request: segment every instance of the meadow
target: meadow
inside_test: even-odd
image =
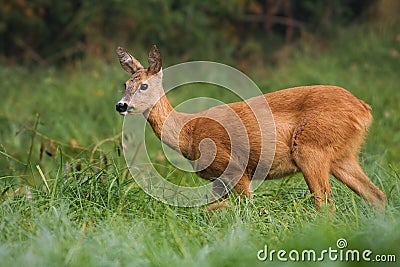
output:
[[[297,85],[334,84],[346,88],[372,106],[374,121],[360,156],[363,168],[370,178],[387,195],[387,207],[384,213],[376,211],[365,203],[354,193],[332,177],[332,192],[336,209],[336,214],[316,211],[304,180],[298,175],[275,181],[267,181],[256,191],[254,200],[250,201],[231,194],[229,207],[208,213],[204,207],[182,208],[166,205],[148,196],[134,181],[127,169],[121,150],[121,134],[123,119],[115,110],[115,104],[123,94],[122,84],[128,77],[116,61],[86,60],[60,68],[54,67],[33,68],[0,66],[1,111],[0,116],[0,187],[1,193],[0,216],[0,266],[263,266],[310,265],[308,261],[282,262],[277,259],[260,261],[256,254],[267,246],[269,250],[311,250],[338,249],[336,242],[341,238],[347,241],[347,250],[372,250],[371,260],[377,255],[387,255],[386,259],[400,261],[400,110],[400,32],[396,28],[383,25],[368,25],[341,30],[336,38],[319,47],[312,43],[302,47],[281,65],[249,68],[244,72],[254,80],[265,93]],[[188,88],[169,95],[173,105],[191,97],[205,95],[229,101],[231,97],[205,88],[194,91]],[[314,266],[356,266],[358,261],[330,260],[326,256],[324,261],[315,261]],[[162,160],[172,177],[180,178],[186,174],[175,170]],[[370,262],[371,266],[397,266],[395,262]],[[152,151],[155,161],[160,156],[157,144]],[[163,54],[165,67],[174,60]]]

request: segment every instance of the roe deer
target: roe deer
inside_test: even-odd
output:
[[[193,160],[199,158],[199,146],[202,140],[211,139],[217,148],[212,162],[205,168],[197,172],[200,177],[214,181],[221,175],[224,181],[228,181],[237,173],[241,174],[232,188],[239,194],[253,197],[251,182],[257,166],[262,164],[260,139],[261,129],[257,124],[269,123],[256,120],[249,105],[256,109],[260,107],[259,103],[266,100],[272,113],[275,129],[276,144],[273,161],[269,163],[270,168],[268,173],[264,173],[264,179],[274,179],[301,172],[314,198],[316,207],[320,208],[323,204],[328,204],[333,208],[329,179],[329,173],[337,178],[369,203],[381,209],[385,208],[385,195],[367,177],[358,163],[358,153],[372,120],[371,110],[370,106],[343,88],[324,85],[304,86],[286,89],[254,97],[244,101],[218,106],[196,114],[188,114],[175,111],[165,95],[162,83],[162,66],[161,57],[157,47],[153,44],[148,57],[149,68],[145,68],[134,57],[118,47],[117,52],[121,66],[132,76],[125,83],[125,96],[116,104],[116,110],[122,115],[141,113],[145,116],[158,138],[174,149],[181,152],[186,159]],[[235,113],[237,119],[242,121],[249,141],[249,149],[241,149],[235,157],[231,153],[229,142],[233,135],[226,133],[220,123],[204,117],[204,113],[214,115],[222,122],[230,123],[236,118],[228,114],[228,108]],[[240,153],[248,154],[248,160],[243,167]],[[232,161],[233,170],[229,172],[223,172]]]

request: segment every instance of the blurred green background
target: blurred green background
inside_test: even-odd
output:
[[[272,0],[183,1],[173,0],[125,1],[118,0],[96,1],[91,0],[85,1],[74,0],[68,1],[43,0],[29,1],[24,0],[10,1],[1,0],[0,5],[0,50],[2,62],[8,63],[33,65],[40,64],[59,64],[89,57],[95,57],[105,60],[114,60],[113,51],[118,44],[134,49],[138,53],[148,49],[151,43],[156,43],[169,58],[177,58],[181,60],[221,60],[229,62],[246,61],[250,64],[269,64],[281,58],[273,58],[271,54],[281,49],[283,45],[294,44],[302,44],[315,41],[322,47],[333,38],[339,28],[347,27],[357,22],[374,21],[383,17],[390,20],[389,16],[396,16],[397,1],[317,0],[292,1]]]

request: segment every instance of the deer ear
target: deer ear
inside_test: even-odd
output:
[[[132,74],[136,72],[137,70],[142,69],[143,69],[143,67],[138,60],[136,60],[133,56],[126,52],[124,50],[122,47],[118,47],[117,50],[117,54],[121,65],[124,70],[130,74]]]
[[[161,56],[159,51],[156,46],[157,45],[153,45],[150,50],[148,58],[149,68],[148,67],[149,72],[153,73],[153,74],[157,73],[161,70],[162,64]]]

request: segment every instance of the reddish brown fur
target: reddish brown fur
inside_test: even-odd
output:
[[[369,106],[344,89],[339,87],[318,85],[291,88],[270,93],[264,95],[268,102],[273,115],[276,127],[276,147],[275,156],[267,179],[275,179],[299,172],[302,172],[311,192],[315,194],[315,200],[318,207],[325,203],[332,203],[330,191],[329,174],[333,175],[370,203],[380,208],[385,208],[385,196],[366,176],[359,165],[357,158],[359,150],[372,119]],[[198,148],[200,141],[206,138],[210,138],[217,144],[217,155],[213,163],[205,170],[198,173],[202,178],[211,179],[219,176],[225,169],[230,159],[230,152],[229,138],[223,127],[213,120],[201,117],[202,113],[192,115],[193,119],[183,127],[179,137],[179,147],[184,156],[192,160],[198,157]],[[236,192],[252,197],[250,181],[260,155],[260,130],[250,109],[245,102],[236,102],[228,105],[239,115],[245,125],[250,141],[250,158],[246,168],[246,172],[235,187]],[[148,119],[159,138],[163,125],[163,118],[170,114],[173,110],[165,96],[155,106],[149,114]]]
[[[276,179],[301,171],[310,190],[314,194],[317,207],[333,203],[330,191],[329,174],[337,178],[372,205],[384,210],[386,197],[365,175],[358,162],[359,151],[372,120],[371,107],[341,87],[320,85],[290,88],[258,96],[245,101],[218,106],[196,114],[188,114],[176,112],[169,103],[162,89],[161,60],[157,47],[153,46],[149,56],[149,69],[144,69],[137,60],[119,48],[118,53],[121,64],[133,76],[126,83],[126,93],[120,103],[127,103],[133,108],[135,92],[142,82],[146,82],[152,76],[155,80],[155,88],[148,88],[157,96],[155,103],[148,103],[152,107],[143,111],[154,131],[161,140],[184,155],[188,160],[197,160],[200,156],[199,146],[201,141],[208,138],[212,140],[216,147],[216,156],[210,165],[203,170],[196,169],[202,178],[213,180],[222,175],[227,182],[240,172],[239,180],[234,188],[237,193],[253,197],[250,180],[256,178]],[[254,177],[256,166],[271,165],[261,157],[262,142],[261,131],[273,142],[274,136],[269,133],[265,133],[260,124],[269,123],[267,118],[263,121],[257,120],[252,110],[266,108],[261,104],[266,98],[273,116],[276,129],[276,149],[269,173],[263,173],[264,177]],[[245,135],[234,127],[231,137],[238,135],[241,141],[249,140],[249,145],[238,152],[232,152],[230,138],[225,127],[218,122],[233,124],[239,122],[229,113],[231,109],[236,114],[245,128]],[[241,155],[248,151],[248,161],[241,160]],[[233,166],[229,173],[223,173],[231,162]]]

